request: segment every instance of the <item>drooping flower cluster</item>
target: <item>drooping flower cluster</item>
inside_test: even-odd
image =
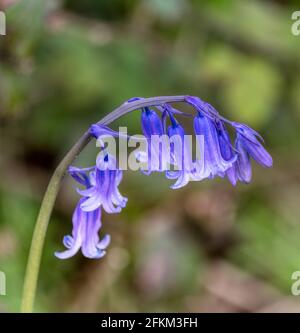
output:
[[[263,139],[258,133],[246,125],[230,121],[221,116],[211,105],[197,97],[185,96],[184,101],[195,109],[195,114],[192,123],[196,140],[198,154],[194,158],[191,149],[191,142],[187,137],[185,130],[178,120],[178,116],[187,116],[184,112],[177,110],[170,104],[158,102],[141,108],[141,127],[147,144],[147,149],[136,154],[137,160],[147,164],[147,170],[142,170],[144,174],[149,175],[153,172],[165,173],[166,177],[176,181],[170,188],[175,189],[185,186],[189,181],[199,181],[207,178],[212,179],[216,177],[227,178],[235,186],[237,182],[250,183],[252,175],[251,158],[264,167],[272,167],[272,158],[262,145]],[[98,156],[95,167],[82,169],[70,167],[69,174],[85,188],[77,191],[82,197],[77,205],[73,217],[73,235],[64,237],[64,244],[67,250],[55,255],[62,259],[71,257],[81,248],[83,255],[90,258],[100,258],[105,254],[105,250],[110,242],[110,238],[107,234],[100,242],[98,234],[101,227],[101,209],[108,213],[118,213],[126,206],[127,200],[120,193],[118,188],[122,179],[123,171],[118,169],[116,158],[104,150]],[[90,127],[90,134],[98,139],[106,135],[118,136],[118,134],[107,127],[97,124]],[[235,133],[235,139],[233,144],[228,131],[228,125]],[[143,98],[133,98],[125,103],[129,104]],[[162,136],[167,140],[161,140]]]
[[[101,227],[101,208],[108,213],[119,213],[126,205],[127,199],[120,194],[118,187],[122,179],[122,171],[115,168],[115,158],[107,154],[99,155],[95,167],[82,169],[71,167],[68,169],[70,174],[79,184],[83,185],[85,189],[81,190],[77,190],[82,196],[75,209],[73,216],[73,228],[72,235],[65,236],[63,242],[67,250],[63,252],[56,252],[55,255],[62,260],[70,257],[77,253],[80,248],[84,256],[90,258],[101,258],[106,254],[105,250],[110,242],[110,236],[106,235],[100,242],[98,234]]]

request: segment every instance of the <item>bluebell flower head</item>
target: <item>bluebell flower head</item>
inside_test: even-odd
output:
[[[198,148],[200,151],[200,159],[195,161],[196,168],[195,177],[199,180],[207,178],[213,178],[216,176],[224,177],[226,175],[228,176],[230,181],[234,184],[236,183],[235,178],[232,174],[232,170],[234,170],[233,164],[238,157],[232,152],[231,147],[230,139],[228,132],[217,111],[208,103],[201,100],[200,98],[192,96],[187,96],[186,101],[196,109],[197,113],[196,117],[194,119],[194,129],[198,144]]]
[[[171,151],[170,150],[172,164],[176,170],[174,171],[167,170],[166,175],[168,179],[178,179],[171,187],[173,189],[181,188],[187,184],[193,176],[194,165],[192,160],[191,151],[184,128],[180,124],[174,116],[171,108],[167,106],[169,117],[171,123],[168,128],[168,136],[170,141],[170,145]]]
[[[271,155],[267,152],[258,139],[263,140],[263,139],[258,133],[248,126],[240,123],[232,122],[232,126],[233,125],[237,132],[237,139],[240,149],[244,149],[249,155],[251,157],[258,163],[264,167],[272,167],[273,161]]]
[[[222,157],[227,161],[231,161],[237,158],[236,154],[232,146],[229,134],[227,129],[226,126],[223,121],[218,121],[217,124],[218,139],[219,141],[221,153]],[[236,163],[233,163],[225,172],[225,174],[230,182],[231,182],[231,184],[235,186],[238,180],[237,172],[236,167]],[[224,176],[224,173],[221,173],[220,176]]]
[[[120,213],[127,203],[127,199],[120,194],[119,187],[124,173],[118,166],[116,157],[107,151],[102,140],[107,135],[120,138],[121,134],[105,126],[120,116],[120,109],[124,108],[128,111],[141,110],[141,128],[149,147],[135,155],[139,161],[148,163],[148,169],[145,173],[149,176],[153,171],[165,174],[166,178],[176,180],[170,188],[175,189],[185,186],[189,181],[199,181],[216,177],[227,178],[234,186],[239,181],[247,184],[251,181],[252,173],[251,158],[264,167],[271,167],[273,163],[271,156],[263,146],[263,139],[259,134],[247,125],[231,121],[221,116],[213,106],[197,97],[191,96],[172,96],[172,102],[183,102],[193,107],[194,111],[192,124],[199,153],[194,159],[192,152],[191,143],[184,128],[180,122],[180,117],[188,115],[186,113],[176,109],[169,103],[170,97],[159,97],[147,99],[136,97],[127,101],[120,107],[108,115],[99,123],[92,125],[89,130],[90,135],[100,141],[101,150],[97,157],[95,165],[90,168],[80,169],[70,166],[69,173],[84,188],[76,189],[81,196],[73,215],[73,228],[72,235],[64,238],[65,251],[56,253],[57,257],[63,259],[71,257],[81,249],[83,255],[89,258],[102,258],[110,241],[110,236],[106,235],[101,241],[98,234],[101,227],[101,217],[102,211],[110,214],[115,213]],[[162,136],[166,137],[168,142],[162,140],[158,146],[152,145],[155,138],[161,138]],[[231,141],[230,132],[235,132],[234,147]]]
[[[97,155],[95,171],[91,175],[90,179],[91,185],[88,189],[80,190],[77,192],[87,199],[81,204],[82,211],[90,212],[100,207],[100,206],[108,213],[119,213],[126,205],[127,199],[120,194],[118,187],[119,186],[123,176],[123,171],[118,169],[116,158],[103,150]],[[114,134],[114,132],[110,130],[106,131],[105,127],[94,125],[92,125],[90,130],[93,136],[94,136],[98,139],[107,134]]]
[[[139,152],[136,156],[139,161],[148,165],[148,170],[143,172],[144,174],[149,175],[154,171],[161,172],[166,170],[169,161],[165,157],[165,151],[164,142],[158,142],[159,138],[165,134],[164,129],[161,117],[157,113],[155,110],[146,107],[142,109],[141,118],[141,123],[142,131],[147,141],[148,145],[147,152]]]
[[[78,190],[78,193],[87,199],[81,204],[81,208],[83,211],[90,212],[100,207],[101,207],[108,213],[118,213],[125,207],[127,202],[127,198],[123,197],[120,193],[118,187],[122,179],[123,174],[122,170],[115,169],[115,158],[108,154],[104,155],[100,154],[97,160],[97,166],[92,176],[91,181],[91,187],[87,189],[83,190]]]
[[[73,216],[73,228],[72,235],[64,236],[63,243],[67,250],[55,253],[56,257],[63,259],[69,258],[75,255],[80,249],[85,257],[92,258],[99,258],[103,257],[110,242],[110,236],[106,234],[101,241],[98,234],[101,227],[101,209],[99,208],[89,212],[84,211],[81,207],[87,199],[81,197],[76,207]],[[81,169],[70,167],[70,173],[79,183],[87,188],[91,186],[90,176],[87,172],[88,169]],[[94,171],[90,171],[91,174]]]
[[[200,165],[196,163],[198,170],[203,170],[205,171],[196,173],[200,175],[199,180],[207,177],[211,178],[216,175],[222,177],[226,176],[234,186],[238,180],[245,183],[249,183],[252,176],[252,171],[250,157],[254,159],[256,162],[265,167],[272,167],[272,158],[262,145],[259,140],[263,141],[262,137],[255,131],[246,125],[230,121],[224,118],[209,104],[197,97],[187,96],[186,101],[194,107],[198,112],[198,116],[194,121],[195,134],[204,134],[204,160],[202,160]],[[226,128],[225,123],[231,125],[236,132],[235,147],[236,148],[232,149],[230,138]],[[212,171],[207,173],[206,167]],[[219,145],[220,151],[217,150]]]
[[[242,182],[244,183],[248,183],[251,181],[252,175],[252,170],[250,158],[249,154],[246,150],[242,142],[238,137],[238,134],[237,137],[235,141],[235,148],[238,153],[238,156],[237,161],[235,167],[236,167],[235,172],[236,170],[237,179]]]
[[[143,133],[147,139],[151,139],[151,136],[156,135],[163,135],[164,133],[162,121],[158,114],[154,110],[147,107],[146,107],[142,109],[141,118],[141,122]]]
[[[175,131],[171,135],[174,138],[176,134],[184,136],[184,130],[172,115],[174,114],[187,115],[183,112],[179,111],[167,104],[160,106],[156,106],[157,110],[162,114],[160,115],[153,109],[146,107],[142,109],[141,118],[141,127],[148,144],[147,152],[139,152],[135,155],[140,162],[148,164],[148,170],[143,172],[144,174],[149,175],[154,171],[159,172],[166,172],[167,177],[174,179],[180,177],[178,172],[168,172],[169,166],[175,164],[174,154],[168,148],[167,150],[168,142],[166,142],[168,134],[170,139],[170,132]],[[167,130],[166,125],[168,115],[173,126]],[[174,133],[178,131],[181,133]]]
[[[100,241],[98,234],[101,227],[101,213],[102,209],[108,213],[119,213],[126,205],[127,199],[120,194],[118,187],[122,179],[123,172],[117,168],[115,157],[111,156],[104,150],[98,155],[95,167],[81,169],[74,167],[69,167],[69,173],[79,184],[84,186],[84,189],[77,189],[77,191],[82,197],[79,201],[75,209],[73,216],[73,227],[72,236],[69,235],[64,237],[63,243],[68,250],[55,253],[56,257],[63,259],[69,258],[77,253],[80,248],[84,256],[90,258],[101,258],[106,254],[105,250],[110,242],[110,236],[107,235]],[[106,135],[116,135],[112,130],[96,125],[92,125],[90,131],[94,137],[100,137]]]
[[[200,179],[208,178],[212,178],[218,175],[223,176],[228,169],[231,168],[236,159],[235,155],[229,156],[227,152],[228,146],[230,143],[225,139],[227,139],[225,131],[222,127],[217,128],[216,120],[212,119],[204,114],[199,110],[197,115],[194,119],[194,130],[197,137],[203,137],[204,143],[202,149],[202,156],[200,161],[196,161],[197,167],[197,173]],[[226,150],[226,157],[225,155]]]

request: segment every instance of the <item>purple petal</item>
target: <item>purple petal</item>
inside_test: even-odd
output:
[[[232,166],[236,159],[236,156],[234,156],[228,160],[224,159],[221,152],[220,144],[217,129],[215,123],[210,118],[206,117],[199,113],[197,117],[195,117],[194,122],[194,128],[196,136],[204,136],[203,158],[204,160],[203,162],[205,170],[204,170],[203,174],[208,174],[213,177],[214,176],[225,171]]]
[[[242,136],[241,135],[240,140],[242,142],[245,149],[252,158],[258,163],[264,167],[272,167],[273,163],[273,160],[271,156],[259,142],[253,143],[253,142],[246,139],[246,138]]]
[[[252,171],[249,154],[248,153],[245,149],[241,141],[237,136],[235,147],[238,152],[238,156],[236,164],[238,179],[243,182],[248,184],[251,180],[252,176]]]

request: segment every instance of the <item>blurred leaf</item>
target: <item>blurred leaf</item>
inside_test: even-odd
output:
[[[262,126],[268,121],[273,112],[278,99],[279,91],[281,82],[279,73],[275,68],[259,58],[246,56],[228,47],[221,45],[214,45],[200,58],[201,74],[204,79],[221,91],[222,100],[231,118],[237,121],[248,123],[254,126]]]
[[[222,6],[209,6],[206,2],[202,3],[198,2],[199,7],[199,11],[202,15],[202,19],[209,23],[213,28],[224,36],[230,37],[231,40],[235,39],[243,45],[251,45],[253,49],[258,49],[278,60],[288,61],[289,57],[300,60],[299,53],[300,45],[296,37],[291,34],[291,11],[281,7],[277,4],[273,2],[253,1],[231,1],[226,11]]]
[[[238,121],[248,123],[254,126],[260,127],[268,121],[274,110],[278,97],[280,86],[280,78],[276,70],[271,66],[265,62],[258,59],[253,58],[249,59],[241,59],[240,66],[235,63],[235,70],[223,90],[224,98],[228,111],[232,118]]]
[[[45,16],[49,9],[48,2],[45,0],[20,0],[8,8],[6,12],[7,16],[8,34],[12,39],[14,43],[15,49],[16,54],[20,57],[28,56],[32,50],[35,43],[43,34],[45,21],[44,22]]]
[[[0,66],[0,117],[11,117],[18,116],[22,115],[22,112],[27,109],[28,98],[29,92],[29,88],[31,83],[30,79],[26,76],[20,74],[5,67]]]
[[[300,248],[298,238],[300,231],[299,225],[288,223],[275,213],[266,207],[258,203],[255,205],[252,204],[251,208],[243,212],[239,218],[239,226],[243,241],[232,256],[246,269],[265,278],[271,282],[275,282],[278,286],[287,292],[290,292],[291,282],[291,274],[295,271],[299,270],[300,264],[300,259],[299,255]]]
[[[298,78],[294,84],[292,88],[290,93],[291,95],[291,101],[294,108],[295,113],[298,117],[300,120],[300,93],[299,95],[300,87],[300,81]]]
[[[147,0],[143,2],[148,9],[150,11],[159,17],[163,20],[169,21],[173,21],[179,19],[183,14],[186,8],[187,3],[183,0],[166,0],[162,1],[158,0]]]

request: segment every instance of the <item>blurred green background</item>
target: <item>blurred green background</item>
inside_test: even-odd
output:
[[[67,261],[60,261],[53,256],[54,251],[63,249],[62,238],[71,231],[71,216],[78,197],[75,191],[75,184],[68,176],[64,181],[48,231],[39,284],[36,311],[64,312],[149,311],[201,311],[205,312],[300,311],[300,298],[291,295],[291,274],[300,269],[300,154],[300,37],[291,34],[291,12],[300,9],[298,1],[254,1],[114,0],[47,0],[1,0],[0,7],[7,15],[7,36],[0,36],[0,171],[0,269],[7,275],[7,296],[0,296],[0,312],[18,311],[26,261],[35,220],[44,191],[55,166],[69,148],[88,127],[130,97],[185,94],[198,96],[214,105],[222,114],[230,119],[247,123],[262,134],[274,159],[274,168],[266,169],[254,166],[253,182],[248,185],[240,184],[235,188],[223,179],[193,183],[175,192],[169,189],[170,182],[161,175],[143,176],[136,172],[126,172],[120,191],[130,199],[127,208],[117,215],[103,215],[104,231],[112,234],[112,241],[105,259],[93,261],[83,258],[81,254]],[[92,143],[75,164],[86,167],[93,163],[97,151]],[[121,119],[136,133],[140,132],[139,111]]]

